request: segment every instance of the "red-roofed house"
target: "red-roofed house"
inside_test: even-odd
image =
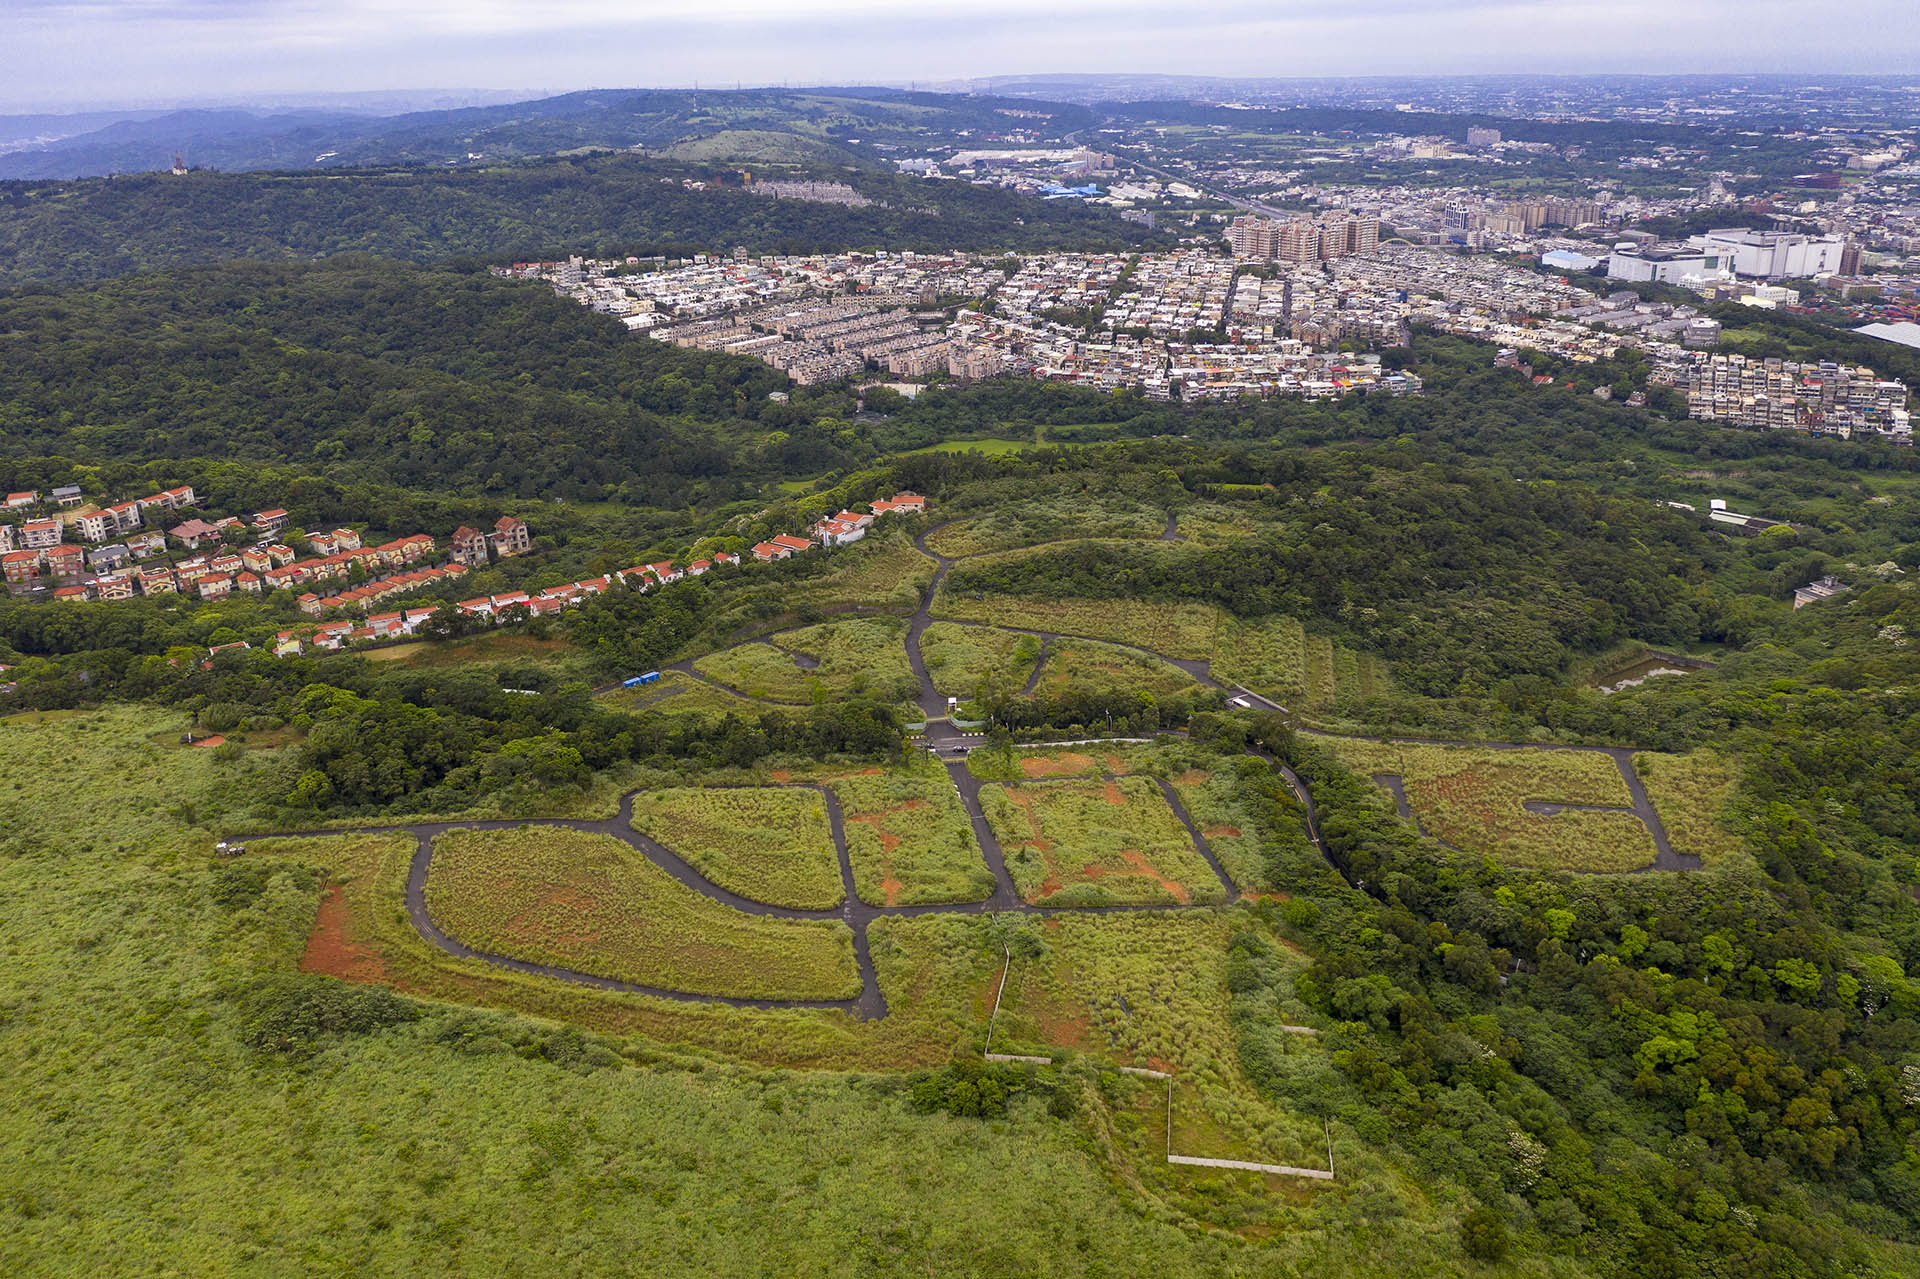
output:
[[[197,549],[202,541],[216,537],[218,531],[216,527],[196,518],[184,522],[169,531],[170,535],[178,541],[187,549]]]
[[[491,539],[496,555],[507,557],[522,554],[531,550],[530,531],[528,525],[523,521],[511,516],[502,516],[496,523]]]
[[[19,550],[0,555],[0,567],[4,568],[5,580],[11,584],[22,584],[36,582],[40,574],[41,554],[38,550]]]
[[[463,525],[454,532],[450,540],[451,556],[455,562],[472,566],[485,566],[488,562],[488,539],[484,533]]]
[[[66,544],[48,548],[44,553],[46,565],[50,574],[57,577],[78,577],[84,570],[84,549],[78,545]]]

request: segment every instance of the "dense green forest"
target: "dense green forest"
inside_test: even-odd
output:
[[[1165,243],[1171,238],[1076,201],[1047,201],[999,189],[862,172],[841,174],[886,209],[853,207],[751,196],[737,187],[738,172],[607,154],[466,170],[399,168],[303,173],[161,173],[72,181],[0,182],[0,283],[85,280],[237,258],[298,259],[361,252],[420,262],[465,257],[502,261],[564,257],[571,253],[682,256],[743,246],[754,252],[812,253],[881,245],[912,250],[1109,249]],[[689,189],[682,180],[733,180],[732,188]]]

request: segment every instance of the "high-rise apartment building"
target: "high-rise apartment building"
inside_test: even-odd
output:
[[[1228,229],[1227,238],[1236,257],[1297,263],[1313,262],[1372,252],[1379,246],[1380,220],[1374,215],[1334,214],[1317,223],[1304,218],[1280,221],[1249,215],[1235,219]]]

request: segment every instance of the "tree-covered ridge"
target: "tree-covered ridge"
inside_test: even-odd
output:
[[[737,173],[604,154],[472,170],[412,169],[295,173],[140,175],[66,182],[0,182],[0,282],[88,280],[237,258],[302,259],[345,253],[369,253],[421,263],[465,256],[494,261],[633,254],[682,256],[743,246],[753,252],[813,253],[873,246],[913,250],[1108,249],[1162,242],[1164,236],[1077,201],[1048,201],[961,182],[929,182],[884,174],[844,174],[877,205],[862,208],[766,198],[740,190]],[[709,179],[734,185],[689,189],[682,179]]]
[[[1378,452],[1279,456],[1257,476],[1263,491],[1236,505],[1249,522],[1250,536],[1222,547],[1085,543],[955,569],[948,589],[1033,596],[1211,602],[1245,617],[1284,614],[1333,622],[1363,646],[1392,658],[1403,682],[1422,693],[1445,695],[1469,679],[1479,683],[1560,666],[1569,651],[1597,651],[1623,639],[1690,645],[1715,636],[1712,619],[1722,606],[1708,584],[1722,551],[1696,524],[1651,503],[1562,486],[1516,484],[1489,471],[1437,466]]]
[[[232,264],[169,275],[142,276],[65,293],[25,290],[0,300],[0,452],[21,466],[52,455],[103,467],[138,459],[224,458],[295,464],[341,476],[432,490],[597,498],[619,492],[651,506],[688,501],[702,478],[724,476],[753,413],[800,427],[785,437],[788,455],[800,458],[813,436],[766,398],[780,376],[752,361],[718,359],[634,339],[613,322],[561,302],[546,291],[463,274],[360,259],[317,265]],[[842,455],[829,447],[816,464],[831,464]]]

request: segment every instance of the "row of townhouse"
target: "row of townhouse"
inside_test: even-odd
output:
[[[419,606],[371,616],[360,622],[342,621],[327,622],[278,632],[273,652],[279,657],[298,656],[308,648],[326,651],[337,651],[352,643],[414,635],[421,625],[438,612],[438,607]]]
[[[688,576],[699,576],[716,566],[738,566],[741,557],[723,552],[691,562],[684,570],[667,561],[630,568],[608,575],[544,589],[536,593],[508,592],[457,602],[456,609],[468,617],[493,623],[511,615],[509,610],[522,609],[526,616],[550,616],[578,605],[582,600],[607,591],[617,580],[640,592]],[[332,651],[351,643],[416,634],[421,625],[438,611],[439,607],[418,607],[366,617],[365,622],[338,621],[280,632],[276,638],[275,655],[296,656],[310,648]],[[322,601],[318,596],[302,596],[301,609],[314,615],[351,599],[364,606],[381,597],[466,573],[467,565],[455,563],[378,582]]]
[[[871,501],[869,512],[861,513],[846,509],[816,522],[810,531],[815,542],[826,548],[842,547],[862,539],[876,520],[891,513],[918,514],[924,512],[926,500],[922,495],[902,492],[889,499]],[[753,548],[755,557],[763,562],[786,558],[791,555],[811,548],[813,542],[787,535],[780,535]]]
[[[443,566],[429,567],[372,580],[360,586],[326,597],[311,592],[301,595],[298,602],[302,612],[312,616],[319,616],[331,609],[349,609],[364,612],[379,601],[443,581],[454,579],[469,571],[466,565],[454,563]]]
[[[697,559],[682,568],[669,561],[638,565],[614,573],[530,592],[512,591],[459,601],[453,606],[467,618],[493,623],[525,617],[553,616],[613,588],[616,583],[641,592],[689,577],[698,577],[716,567],[738,567],[741,556],[719,551],[710,558]],[[343,620],[278,632],[274,652],[279,656],[296,656],[310,649],[333,651],[352,643],[411,635],[438,610],[434,607],[419,607],[367,617],[363,623]],[[376,600],[466,572],[468,565],[458,558],[462,531],[455,533],[455,561],[448,565],[385,579],[326,599],[312,593],[301,597],[301,610],[317,618],[333,607],[367,607]],[[821,545],[840,546],[859,539],[876,519],[889,513],[924,513],[927,499],[914,493],[897,493],[893,498],[873,501],[867,514],[844,510],[814,526]],[[753,549],[756,560],[780,559],[815,546],[814,542],[784,534]],[[512,521],[524,532],[524,523]]]

